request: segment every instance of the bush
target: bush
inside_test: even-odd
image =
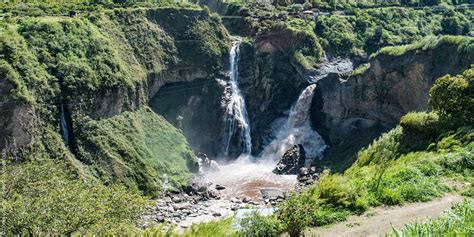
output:
[[[316,226],[321,226],[331,224],[331,223],[345,221],[350,214],[351,213],[347,210],[339,208],[323,207],[321,207],[316,210],[313,215],[311,225]]]
[[[7,166],[5,171],[0,177],[5,185],[1,202],[6,220],[4,227],[7,235],[60,235],[83,234],[130,234],[137,231],[135,227],[136,222],[146,206],[146,200],[138,194],[119,186],[113,186],[107,187],[94,180],[86,180],[71,173],[62,161],[42,160]]]
[[[368,205],[363,202],[365,201],[357,201],[360,197],[359,193],[355,189],[355,187],[347,177],[340,175],[331,175],[326,171],[321,177],[318,182],[317,186],[315,186],[315,191],[321,199],[335,207],[343,208],[360,213],[368,209]]]
[[[365,166],[371,164],[380,164],[390,160],[395,159],[400,152],[400,145],[403,134],[403,129],[399,126],[386,133],[384,133],[367,148],[362,150],[358,152],[357,166]]]
[[[225,218],[227,219],[216,220],[205,223],[194,224],[189,228],[182,234],[175,236],[192,237],[203,237],[216,236],[229,237],[233,237],[237,236],[237,232],[232,229],[233,218]]]
[[[313,217],[313,212],[317,206],[316,200],[312,198],[308,194],[304,194],[298,195],[294,194],[282,203],[276,213],[277,217],[282,223],[285,231],[289,233],[290,236],[295,237],[299,235],[311,222]]]
[[[403,137],[402,141],[403,149],[409,151],[426,149],[426,148],[432,141],[438,137],[442,130],[439,121],[438,114],[431,112],[432,113],[420,112],[412,112],[405,115],[401,118],[400,124],[403,128]]]
[[[249,217],[242,219],[240,224],[242,228],[239,232],[239,236],[250,237],[270,237],[277,236],[283,231],[283,227],[279,220],[275,216],[265,217],[257,213],[259,212],[253,212]]]
[[[447,75],[437,79],[430,91],[430,97],[429,104],[439,115],[441,120],[451,127],[458,127],[464,125],[474,124],[474,68],[465,71],[462,75],[454,76]]]

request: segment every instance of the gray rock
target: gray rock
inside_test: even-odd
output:
[[[219,184],[216,184],[215,187],[216,190],[224,190],[225,188],[225,187]]]
[[[248,197],[244,197],[242,200],[243,203],[248,203],[252,201],[252,199]]]
[[[172,199],[172,200],[174,203],[178,203],[182,201],[181,197],[177,196],[173,196]]]
[[[262,195],[264,198],[265,199],[276,198],[274,199],[280,198],[284,198],[284,192],[280,190],[274,189],[261,189],[260,191]]]
[[[281,159],[277,164],[275,169],[273,171],[274,173],[279,174],[297,174],[300,169],[300,168],[304,167],[305,159],[306,159],[305,154],[304,147],[300,144],[292,146],[288,151],[287,150]]]

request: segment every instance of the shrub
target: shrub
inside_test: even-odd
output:
[[[395,159],[400,152],[400,144],[403,133],[403,128],[399,126],[386,133],[384,133],[367,148],[362,150],[358,153],[357,166],[363,166],[371,164],[379,164],[384,162],[388,160]]]
[[[232,229],[233,218],[225,218],[227,219],[216,220],[205,223],[194,224],[189,228],[182,234],[176,236],[191,237],[203,237],[216,236],[229,237],[233,237],[237,236],[237,232]]]
[[[239,236],[250,237],[270,237],[277,236],[283,231],[283,227],[279,220],[275,216],[265,217],[261,215],[257,212],[253,212],[249,217],[242,219],[240,224],[242,228],[239,232]]]
[[[379,198],[381,202],[387,205],[398,205],[403,203],[403,199],[399,192],[396,190],[388,187],[386,188],[381,188],[383,189],[379,190],[380,194],[379,193]]]
[[[441,132],[441,126],[438,120],[438,116],[436,113],[416,112],[412,112],[405,115],[401,118],[400,124],[403,128],[403,149],[410,151],[415,150],[425,149],[432,141],[438,137]]]
[[[130,234],[137,231],[135,227],[136,222],[146,206],[146,200],[136,193],[119,186],[113,186],[107,187],[94,180],[85,180],[70,173],[62,161],[42,160],[7,166],[5,172],[0,175],[1,179],[5,185],[1,202],[6,220],[4,228],[9,235],[60,235],[83,234]]]
[[[324,207],[320,207],[313,213],[312,220],[311,224],[314,226],[321,226],[330,224],[336,222],[345,221],[350,214],[350,211],[343,209],[339,208]]]
[[[300,233],[311,223],[313,215],[312,212],[316,209],[317,205],[316,200],[312,198],[308,194],[304,194],[298,195],[294,194],[291,196],[280,205],[278,211],[276,212],[277,218],[283,223],[284,230],[288,232],[290,236],[294,237],[299,236]]]
[[[355,189],[351,182],[347,177],[340,175],[331,175],[326,171],[321,177],[315,190],[321,199],[335,207],[345,208],[353,211],[360,212],[366,211],[369,206],[362,201],[358,201],[360,196]]]
[[[430,97],[429,104],[439,115],[441,120],[451,127],[455,127],[472,124],[474,123],[474,68],[465,71],[462,75],[454,76],[447,75],[437,79],[430,91]]]

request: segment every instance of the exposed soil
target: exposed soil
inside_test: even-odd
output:
[[[416,220],[420,221],[425,220],[431,217],[436,217],[443,213],[444,210],[448,210],[454,203],[462,201],[463,197],[458,194],[449,194],[441,198],[424,203],[413,203],[402,206],[388,207],[380,207],[372,208],[363,215],[359,216],[352,216],[346,221],[329,226],[316,228],[308,230],[305,234],[305,236],[332,236],[381,236],[391,231],[392,227],[401,228],[406,224]]]

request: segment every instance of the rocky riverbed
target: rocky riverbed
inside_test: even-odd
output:
[[[276,204],[284,199],[287,193],[281,190],[275,189],[261,189],[260,196],[262,197],[255,200],[246,196],[230,197],[223,194],[226,187],[218,184],[207,187],[205,186],[199,186],[198,189],[191,189],[186,192],[175,193],[171,192],[167,193],[164,197],[160,198],[154,200],[154,204],[143,218],[143,227],[151,226],[155,224],[166,223],[175,226],[178,230],[182,230],[196,223],[207,222],[216,219],[233,216],[239,209],[256,210],[274,207]]]
[[[239,213],[249,213],[253,211],[268,210],[274,210],[278,203],[284,200],[290,192],[298,191],[304,187],[314,182],[323,170],[314,166],[306,167],[292,167],[299,171],[290,175],[275,174],[275,164],[270,164],[258,162],[253,162],[247,159],[243,159],[227,165],[218,166],[215,162],[212,169],[210,164],[201,175],[195,177],[192,183],[183,190],[167,192],[160,198],[154,200],[154,204],[143,218],[143,227],[164,223],[175,226],[178,230],[183,230],[193,224],[233,216]],[[288,158],[279,162],[279,166],[288,166],[296,163]],[[294,159],[304,159],[304,153],[302,157],[293,156]]]

